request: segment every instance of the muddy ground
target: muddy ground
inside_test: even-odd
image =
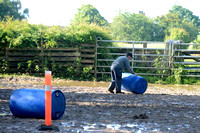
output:
[[[53,125],[59,127],[60,131],[58,132],[79,132],[83,133],[98,132],[120,132],[153,133],[170,132],[193,133],[200,132],[200,86],[192,86],[186,85],[182,86],[172,85],[149,85],[147,91],[142,95],[133,94],[127,91],[125,95],[121,94],[109,94],[106,87],[109,83],[103,83],[105,87],[86,87],[79,85],[70,86],[62,84],[62,86],[58,85],[54,79],[55,85],[52,85],[53,89],[57,90],[58,89],[62,91],[66,98],[66,111],[61,119],[52,121]],[[13,91],[13,90],[21,88],[45,88],[42,84],[45,81],[41,78],[1,77],[0,80],[0,133],[20,133],[41,132],[36,129],[39,125],[44,124],[44,119],[26,118],[19,118],[12,115],[9,108],[9,99]],[[55,131],[45,131],[48,132],[57,132]],[[77,82],[73,83],[77,85]],[[94,83],[98,86],[98,84]]]

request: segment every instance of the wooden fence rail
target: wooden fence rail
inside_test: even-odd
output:
[[[18,72],[20,68],[19,68],[22,64],[27,67],[29,61],[37,61],[40,67],[42,67],[42,65],[44,65],[45,60],[48,60],[49,62],[53,62],[55,65],[60,66],[62,65],[67,66],[77,67],[77,61],[79,61],[79,67],[87,67],[91,66],[94,68],[94,62],[95,53],[94,55],[95,49],[95,45],[89,44],[82,44],[81,46],[60,48],[50,48],[46,49],[42,48],[6,48],[6,50],[4,56],[1,56],[1,60],[3,59],[7,61],[8,62],[7,65],[8,69],[7,72],[12,73],[16,73]],[[94,73],[94,70],[91,72]],[[0,65],[1,67],[2,65],[2,64]]]

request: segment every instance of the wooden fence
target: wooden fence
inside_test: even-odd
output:
[[[42,67],[46,63],[45,61],[49,61],[55,65],[60,66],[71,66],[75,68],[80,67],[87,67],[92,66],[93,70],[92,72],[96,77],[105,75],[110,74],[110,67],[113,61],[119,56],[125,55],[128,52],[133,54],[133,60],[130,61],[132,69],[139,72],[139,75],[160,76],[168,76],[172,75],[177,71],[184,71],[181,76],[200,77],[200,49],[193,49],[190,47],[196,46],[200,46],[200,44],[195,44],[181,43],[177,41],[158,42],[136,41],[123,41],[101,40],[101,39],[96,41],[96,45],[88,44],[83,44],[79,46],[74,47],[62,48],[50,48],[46,49],[42,48],[22,48],[24,49],[16,48],[7,48],[1,54],[0,60],[7,61],[6,66],[8,69],[5,71],[11,73],[23,72],[27,72],[21,68],[25,67],[26,71],[31,63],[39,64],[38,67]],[[1,63],[0,66],[2,68],[4,64]]]
[[[94,62],[95,53],[94,55],[95,50],[95,46],[90,44],[82,44],[81,46],[60,48],[50,48],[46,49],[42,48],[6,48],[5,55],[0,58],[3,59],[7,61],[7,70],[6,72],[10,73],[25,72],[24,68],[25,69],[27,70],[28,65],[32,63],[36,64],[40,64],[37,66],[42,67],[46,63],[50,63],[59,66],[63,66],[82,67],[87,67],[91,66],[94,67]],[[91,72],[94,73],[94,70]],[[47,61],[49,62],[44,62]]]

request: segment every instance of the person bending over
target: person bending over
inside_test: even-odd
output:
[[[119,94],[123,94],[125,93],[121,92],[122,76],[122,73],[124,70],[126,68],[128,72],[136,75],[137,77],[137,73],[135,73],[132,69],[131,71],[129,60],[133,59],[132,58],[132,54],[131,53],[127,53],[126,56],[121,56],[116,59],[112,64],[110,68],[111,70],[111,75],[112,81],[110,85],[108,90],[110,93],[114,93],[114,89],[116,88],[116,94],[121,93]]]

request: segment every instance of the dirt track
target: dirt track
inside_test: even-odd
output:
[[[62,91],[66,98],[66,109],[65,113],[61,119],[53,121],[53,125],[59,126],[60,132],[135,132],[139,133],[148,132],[200,132],[200,87],[198,86],[154,85],[150,85],[144,95],[138,95],[128,92],[124,95],[120,94],[109,94],[106,87],[79,87],[53,85],[53,89],[58,89]],[[43,79],[35,78],[29,78],[25,79],[21,78],[0,78],[0,132],[10,133],[11,132],[40,132],[35,128],[44,123],[44,120],[40,119],[24,118],[19,118],[15,117],[10,113],[9,104],[9,99],[14,89],[25,88],[44,88],[44,85],[36,85],[34,83],[43,82]]]

